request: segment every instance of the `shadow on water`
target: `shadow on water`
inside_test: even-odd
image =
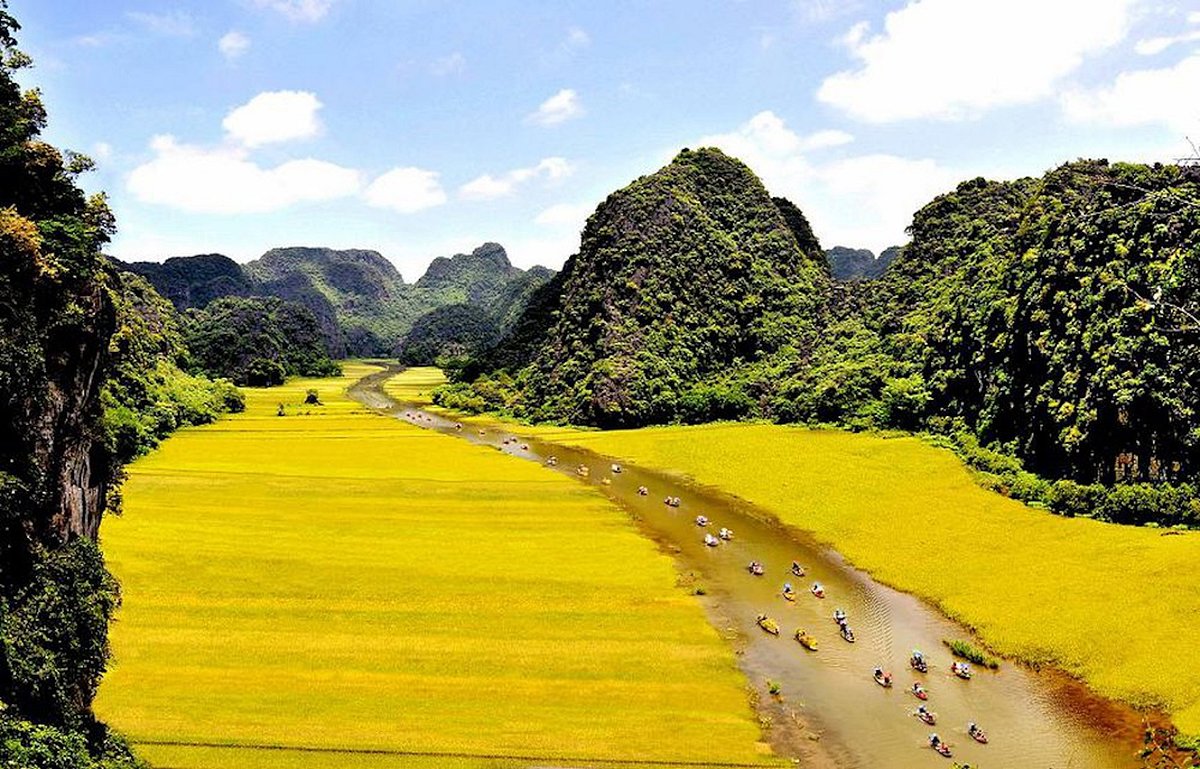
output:
[[[611,460],[591,452],[524,437],[510,425],[474,422],[459,431],[452,420],[393,400],[381,387],[397,368],[368,376],[351,388],[350,395],[370,407],[417,425],[545,465],[553,455],[557,471],[592,485],[629,512],[644,533],[673,555],[685,579],[704,589],[701,600],[713,625],[734,645],[740,666],[757,693],[759,715],[772,722],[768,734],[776,751],[810,766],[915,768],[953,765],[928,748],[927,736],[934,731],[953,747],[955,760],[982,769],[1130,769],[1137,766],[1143,726],[1142,716],[1128,707],[1100,698],[1080,683],[1055,670],[1036,671],[1007,661],[998,672],[974,667],[974,679],[963,682],[949,671],[952,658],[941,642],[948,637],[974,640],[970,632],[918,599],[878,583],[803,532],[783,526],[768,513],[734,497],[664,473],[626,465],[614,474]],[[907,690],[917,680],[929,691],[928,709],[937,714],[937,725],[929,728],[913,715],[919,701]],[[844,642],[832,616],[837,607],[846,611],[857,642]],[[895,687],[886,690],[875,683],[870,672],[878,665],[894,673]],[[922,649],[931,664],[925,675],[908,668],[911,650]],[[716,534],[722,526],[733,530],[733,539],[716,547],[705,546],[704,533]],[[796,629],[803,629],[819,641],[818,651],[807,651],[792,638]],[[775,619],[783,632],[771,637],[754,622],[761,612]],[[980,746],[966,733],[971,720],[987,731],[990,743]],[[752,576],[745,567],[753,559],[765,565],[764,576]],[[796,601],[786,601],[781,592],[785,581],[796,587]],[[818,599],[809,592],[814,580],[825,586],[826,598]],[[794,560],[806,567],[806,577],[794,577],[789,570]],[[780,698],[767,694],[766,680],[780,684]],[[680,497],[679,507],[664,505],[665,497]],[[707,528],[696,525],[698,514],[710,519]]]

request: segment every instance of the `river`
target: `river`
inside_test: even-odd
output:
[[[555,470],[593,485],[631,514],[643,532],[675,557],[679,570],[705,589],[702,601],[710,620],[734,646],[740,667],[759,694],[759,716],[771,720],[768,736],[776,753],[799,759],[802,765],[899,769],[950,766],[957,761],[982,769],[1130,769],[1138,765],[1142,720],[1132,709],[1099,697],[1078,682],[1054,670],[1036,671],[1006,660],[996,672],[972,665],[973,680],[959,680],[948,669],[953,658],[941,641],[949,637],[977,642],[969,631],[920,600],[879,583],[804,533],[781,525],[769,513],[720,491],[699,487],[665,473],[627,465],[614,474],[608,457],[519,435],[519,426],[473,423],[459,431],[449,419],[391,399],[381,387],[396,369],[367,376],[350,390],[352,398],[418,426],[494,448],[521,459],[545,464],[556,456]],[[907,690],[917,680],[930,692],[926,707],[937,715],[936,726],[927,726],[913,715],[920,702]],[[833,618],[835,608],[845,609],[857,642],[844,642]],[[937,755],[927,744],[932,731],[953,747],[953,761]],[[704,545],[703,537],[723,527],[731,528],[735,537],[715,548]],[[922,649],[931,665],[926,675],[909,669],[911,650]],[[792,637],[800,627],[818,639],[819,651],[806,651]],[[760,612],[776,619],[783,632],[770,636],[755,624]],[[876,665],[893,672],[895,685],[885,690],[871,678]],[[990,738],[984,746],[967,735],[967,722],[975,720]],[[753,559],[765,565],[764,576],[752,576],[745,567]],[[781,592],[785,581],[796,586],[796,601],[785,601]],[[793,560],[805,565],[807,576],[798,579],[789,573]],[[808,590],[816,580],[824,586],[827,597],[818,600]],[[766,693],[767,680],[779,683],[780,697]],[[679,507],[664,505],[665,497],[680,497]],[[699,514],[711,520],[707,529],[696,525]],[[639,486],[648,487],[649,495],[638,495]]]

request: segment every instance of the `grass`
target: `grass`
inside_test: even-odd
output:
[[[966,641],[953,639],[943,639],[943,643],[947,646],[954,655],[986,668],[994,670],[1000,668],[1000,661],[996,659],[974,645]]]
[[[1089,682],[1100,693],[1141,706],[1165,706],[1183,733],[1200,735],[1200,632],[1195,619],[1200,611],[1200,583],[1194,566],[1200,559],[1200,533],[1164,536],[1161,531],[1057,517],[981,489],[954,455],[913,438],[894,438],[758,424],[717,424],[596,433],[546,433],[546,438],[585,447],[632,463],[676,471],[754,502],[787,523],[814,533],[880,580],[926,598],[975,629],[987,645],[999,653],[1032,662],[1054,664]]]
[[[344,395],[344,388],[372,368],[351,363],[340,380],[293,381],[281,388],[247,391],[247,411],[206,427],[182,430],[129,469],[123,517],[105,520],[101,538],[111,567],[123,583],[124,604],[111,631],[115,658],[95,704],[99,715],[123,732],[157,765],[180,768],[303,767],[500,767],[529,765],[528,755],[584,767],[590,760],[774,763],[766,754],[733,655],[677,580],[671,561],[635,531],[626,515],[592,489],[540,467],[365,411]],[[324,407],[300,405],[308,387],[318,388]]]

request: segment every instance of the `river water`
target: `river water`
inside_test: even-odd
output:
[[[973,680],[960,680],[950,673],[951,656],[941,641],[949,637],[975,641],[970,632],[916,598],[880,584],[848,564],[835,552],[741,500],[655,471],[624,465],[620,473],[611,472],[612,460],[590,452],[518,436],[511,425],[473,423],[458,431],[450,420],[408,404],[397,403],[382,392],[382,384],[395,370],[367,376],[349,392],[362,403],[414,424],[545,465],[551,455],[559,460],[553,469],[595,486],[632,515],[644,533],[675,557],[682,573],[694,575],[711,622],[734,644],[740,667],[761,696],[759,714],[772,719],[769,737],[778,754],[799,758],[805,765],[913,769],[967,762],[980,769],[1130,769],[1137,766],[1142,720],[1133,710],[1100,698],[1079,683],[1056,671],[1035,671],[1006,660],[996,672],[972,665]],[[907,689],[917,680],[930,692],[926,707],[938,716],[932,728],[913,716],[919,702]],[[845,609],[857,642],[844,642],[832,617],[835,608]],[[912,649],[922,649],[931,665],[926,675],[909,669],[908,660]],[[716,547],[705,546],[703,537],[723,527],[732,528],[735,538]],[[927,744],[933,731],[953,747],[952,761],[937,755]],[[771,637],[755,625],[760,612],[775,619],[783,632]],[[895,686],[884,690],[871,678],[876,665],[893,672]],[[800,627],[818,639],[818,651],[806,651],[792,637]],[[984,746],[967,735],[967,722],[975,720],[990,738]],[[756,578],[745,568],[752,559],[763,563],[766,574]],[[794,603],[782,598],[782,583],[791,581],[797,592]],[[808,575],[796,579],[789,572],[793,560],[805,566]],[[826,597],[819,600],[808,591],[815,580],[825,587]],[[779,699],[765,693],[766,680],[780,684]],[[679,508],[663,504],[667,496],[680,497]],[[698,514],[711,520],[707,529],[695,524]],[[586,477],[578,474],[578,466],[590,468]],[[646,497],[637,493],[639,485],[649,488]]]

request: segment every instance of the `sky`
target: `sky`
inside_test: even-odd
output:
[[[40,88],[50,114],[47,141],[91,156],[98,165],[81,183],[108,194],[120,228],[108,251],[127,261],[216,252],[247,262],[272,247],[298,245],[378,249],[414,281],[433,257],[467,251],[488,240],[503,243],[515,265],[559,267],[577,249],[583,222],[607,194],[664,165],[683,147],[716,146],[748,163],[773,194],[788,197],[806,213],[823,245],[880,249],[903,242],[913,211],[964,179],[1028,177],[1083,156],[1133,161],[1171,161],[1194,154],[1188,136],[1200,143],[1200,0],[607,0],[102,0],[9,0],[9,10],[23,26],[18,39],[36,66],[19,74],[23,86]]]

